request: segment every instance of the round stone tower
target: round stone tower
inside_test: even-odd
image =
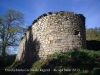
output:
[[[46,59],[47,55],[52,54],[56,52],[65,52],[69,50],[77,50],[86,48],[86,44],[85,27],[85,17],[81,14],[77,14],[73,12],[62,11],[60,12],[49,12],[48,14],[44,14],[40,16],[35,20],[33,22],[32,26],[29,27],[28,30],[25,35],[21,40],[18,53],[16,57],[16,62],[17,60],[24,61],[34,61],[38,59],[36,58],[41,58]]]
[[[49,12],[48,14],[44,14],[39,17],[34,21],[33,22],[32,28],[33,40],[37,39],[40,43],[40,45],[38,49],[39,49],[39,53],[38,54],[40,58],[45,58],[48,56],[46,55],[52,54],[56,52],[64,52],[70,50],[78,50],[84,48],[86,48],[86,44],[85,29],[85,17],[81,14],[77,14],[73,12],[62,11],[60,12]]]

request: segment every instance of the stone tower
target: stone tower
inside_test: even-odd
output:
[[[26,34],[22,39],[20,43],[19,51],[16,57],[16,60],[29,61],[36,60],[36,58],[41,58],[46,59],[47,55],[52,54],[56,52],[64,52],[70,50],[77,50],[81,49],[86,48],[86,44],[85,27],[85,17],[81,14],[77,14],[73,12],[61,11],[59,12],[49,12],[48,14],[44,14],[40,16],[35,20],[33,21],[32,26],[29,27],[27,32],[26,33]]]

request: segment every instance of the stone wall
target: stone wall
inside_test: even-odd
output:
[[[36,45],[36,50],[37,54],[39,57],[40,58],[46,59],[47,55],[52,54],[56,52],[64,52],[70,50],[78,50],[84,48],[86,48],[86,44],[85,29],[85,17],[81,14],[77,14],[73,12],[62,11],[60,12],[49,12],[48,14],[44,14],[40,16],[35,20],[33,22],[32,26],[29,27],[28,31],[31,31],[32,36],[31,34],[32,39],[31,41],[37,40],[39,43],[40,44]],[[22,51],[24,46],[21,46],[21,44],[19,45],[23,48],[20,49],[19,47],[19,52]],[[22,54],[18,53],[16,59],[17,59],[19,55],[20,58],[20,55]],[[23,39],[22,39],[21,43],[24,44],[23,40],[25,40],[25,38]],[[27,35],[23,37],[25,37],[28,36],[27,38],[29,37],[28,34],[28,33],[25,34]],[[30,45],[29,43],[27,47],[30,47]],[[31,49],[30,52],[34,50],[32,49]]]

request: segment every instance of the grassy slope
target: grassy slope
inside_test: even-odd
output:
[[[100,51],[86,50],[79,50],[77,51],[70,51],[63,53],[55,53],[51,55],[48,56],[47,60],[39,60],[34,63],[32,63],[34,64],[29,66],[31,66],[31,70],[35,70],[33,71],[29,71],[31,72],[27,74],[29,75],[100,75]],[[19,68],[24,68],[26,64],[26,69],[27,67],[28,69],[27,65],[28,67],[27,63],[25,64],[22,64],[22,66],[20,61],[18,62],[13,63],[10,67],[14,68],[14,67],[18,66],[17,67],[19,66]],[[7,60],[8,62],[2,63],[1,65],[1,67],[3,63],[5,66],[5,68],[8,66],[4,64],[7,64],[9,62],[10,62],[12,62]],[[5,75],[6,75],[9,73],[7,72],[5,73],[3,72],[1,73],[0,74]],[[11,75],[15,75],[15,73],[10,73],[8,74]],[[3,70],[4,68],[4,66],[0,68]],[[28,73],[23,73],[23,75],[24,75]],[[16,75],[18,75],[17,72]],[[6,59],[5,60],[6,62]],[[42,71],[39,71],[40,70]]]
[[[32,71],[28,74],[31,75],[66,75],[64,74],[71,75],[100,75],[100,51],[81,50],[77,51],[70,51],[63,53],[55,53],[47,57],[49,58],[46,60],[40,60],[36,62],[33,64],[31,69],[34,70],[37,70],[35,71]],[[44,71],[37,71],[38,70],[40,70],[41,69]],[[48,70],[49,68],[50,70],[50,71]],[[49,71],[46,71],[47,70]]]
[[[4,57],[1,57],[0,55],[0,75],[7,75],[7,72],[6,74],[5,69],[9,67],[15,60],[16,55],[8,55]]]

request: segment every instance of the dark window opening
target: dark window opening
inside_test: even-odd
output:
[[[80,32],[75,30],[75,35],[78,35],[79,33]]]

